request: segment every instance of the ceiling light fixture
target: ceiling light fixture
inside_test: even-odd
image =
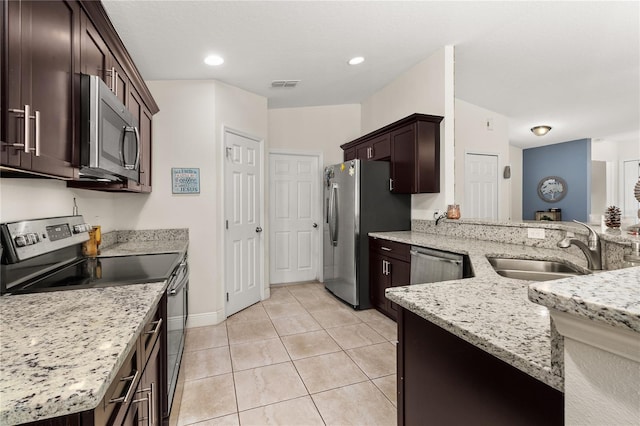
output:
[[[348,63],[350,65],[357,65],[363,63],[365,59],[363,58],[365,57],[357,56],[359,57],[355,57],[349,60]]]
[[[212,66],[218,66],[224,63],[224,59],[220,56],[216,55],[210,55],[204,58],[205,65],[206,64]]]
[[[536,126],[530,129],[533,134],[537,136],[543,136],[547,134],[552,128],[550,126],[544,125],[539,125],[541,126]]]

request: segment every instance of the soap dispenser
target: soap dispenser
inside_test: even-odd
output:
[[[640,240],[636,241],[631,241],[631,248],[632,250],[630,254],[625,254],[624,257],[623,268],[631,267],[640,266]]]

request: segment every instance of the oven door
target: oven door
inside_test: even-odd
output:
[[[176,386],[184,345],[187,318],[188,314],[188,293],[189,275],[187,259],[185,255],[185,258],[180,264],[176,272],[172,275],[167,288],[167,388],[167,399],[168,403],[166,416],[170,413],[171,408]]]

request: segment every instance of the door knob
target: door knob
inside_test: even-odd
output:
[[[256,228],[256,233],[261,233],[263,229],[259,226],[257,227]]]
[[[317,228],[318,226],[318,224],[317,223],[313,223],[313,228]]]

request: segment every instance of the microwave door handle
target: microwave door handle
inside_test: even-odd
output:
[[[137,127],[124,126],[123,130],[120,148],[120,154],[122,166],[129,170],[137,170],[139,164],[140,152],[139,133]],[[136,159],[134,164],[127,164],[124,155],[124,145],[126,138],[126,133],[134,133],[136,142]]]
[[[136,158],[134,168],[134,170],[138,170],[139,164],[141,147],[140,146],[140,139],[139,132],[137,127],[133,127],[134,132],[136,141]]]

